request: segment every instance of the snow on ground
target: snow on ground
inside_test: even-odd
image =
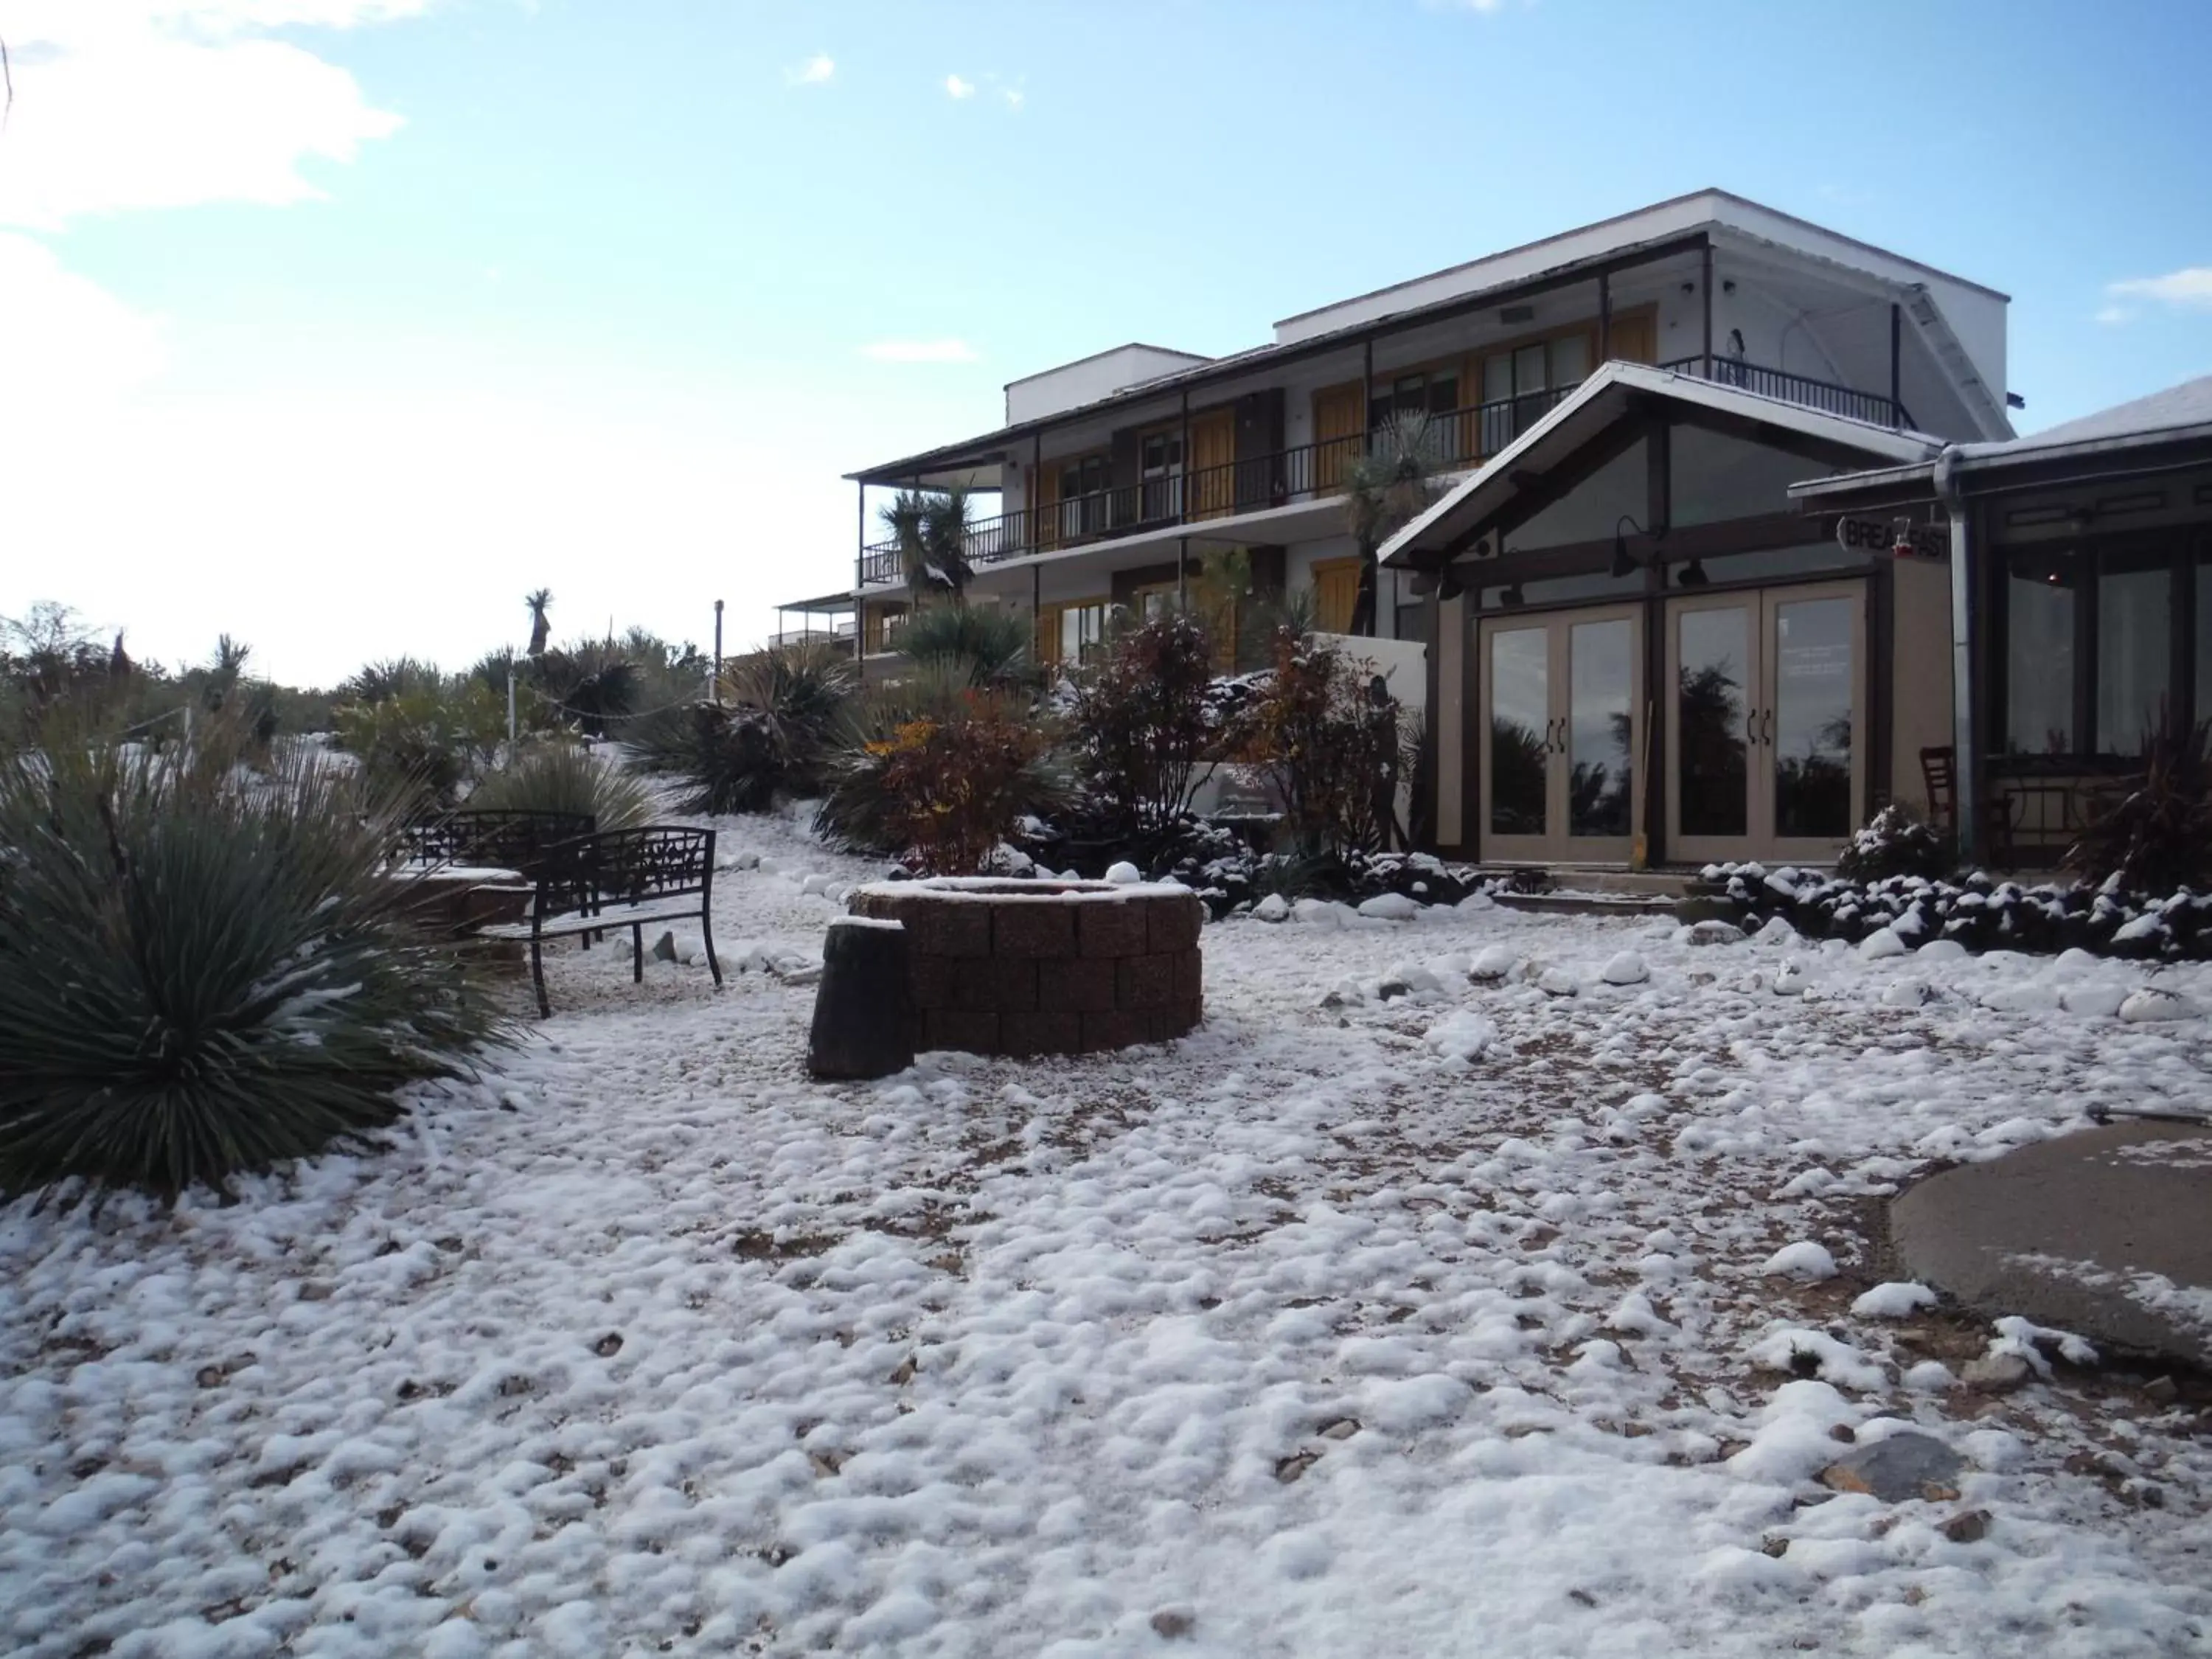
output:
[[[2077,1378],[1969,1405],[1905,1316],[1866,1240],[1875,1200],[1930,1159],[1984,1157],[2074,1123],[2090,1105],[2200,1098],[2212,1024],[2068,1013],[2154,977],[2131,964],[1866,957],[1790,941],[1695,945],[1670,925],[1468,908],[1413,921],[1228,921],[1207,930],[1208,1025],[1172,1047],[1035,1065],[941,1054],[877,1085],[813,1085],[799,1066],[811,988],[660,963],[634,988],[625,948],[562,952],[549,964],[555,1016],[479,1085],[442,1091],[377,1156],[334,1158],[169,1215],[125,1200],[98,1213],[1,1210],[0,1649],[40,1656],[732,1653],[1347,1655],[2167,1654],[2212,1644],[2203,1426],[2188,1407],[2121,1408]],[[727,962],[814,952],[836,904],[799,880],[871,874],[776,823],[726,823],[724,847],[769,856],[718,878],[715,928]],[[1838,1454],[1911,1425],[1966,1457],[1956,1504],[1827,1496],[1809,1478]],[[1941,1525],[1960,1508],[1989,1511],[1986,1537],[1954,1542]],[[2154,976],[2212,1006],[2212,975],[2186,968]],[[1607,982],[1626,951],[1649,978]]]

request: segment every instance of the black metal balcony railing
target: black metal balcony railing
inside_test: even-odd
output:
[[[1903,404],[1885,394],[1874,393],[1725,356],[1693,356],[1659,365],[1662,369],[1741,389],[1753,393],[1870,424],[1896,429],[1908,428],[1913,424]]]
[[[966,542],[969,563],[981,566],[1176,525],[1201,522],[1341,493],[1354,465],[1367,451],[1369,435],[1354,434],[1173,476],[1161,477],[1021,509],[971,524]],[[1496,454],[1577,388],[1569,386],[1431,415],[1425,440],[1439,471],[1464,471]],[[1726,358],[1692,357],[1661,368],[1887,428],[1910,425],[1901,407],[1888,398]],[[861,550],[860,579],[863,587],[899,583],[906,579],[898,543],[885,539]]]

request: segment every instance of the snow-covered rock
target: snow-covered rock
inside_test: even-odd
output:
[[[2190,1018],[2197,1012],[2190,1000],[2179,994],[2157,986],[2145,986],[2126,997],[2117,1010],[2119,1019],[2132,1024],[2149,1024]]]
[[[1145,878],[1136,866],[1125,860],[1115,863],[1104,872],[1103,880],[1116,884],[1130,884],[1141,883]]]
[[[1562,968],[1553,967],[1547,969],[1539,975],[1536,983],[1539,989],[1553,997],[1571,997],[1579,995],[1582,988],[1579,981],[1573,974]]]
[[[2060,994],[2061,1005],[2067,1012],[2083,1018],[2110,1018],[2118,1015],[2130,996],[2130,988],[2125,985],[2091,983],[2065,987]]]
[[[1271,923],[1279,923],[1287,921],[1291,914],[1291,905],[1280,892],[1271,892],[1262,896],[1251,908],[1250,914],[1254,920]]]
[[[1510,947],[1493,944],[1476,954],[1468,970],[1470,979],[1483,982],[1495,982],[1505,979],[1511,974],[1518,961],[1518,957]]]
[[[1774,974],[1771,988],[1776,995],[1797,996],[1802,994],[1810,981],[1810,971],[1798,962],[1786,962]]]
[[[1343,927],[1344,908],[1328,900],[1314,897],[1304,897],[1295,901],[1291,908],[1291,919],[1299,923],[1327,928],[1338,928]]]
[[[1905,941],[1893,928],[1884,927],[1874,931],[1859,942],[1856,948],[1856,953],[1863,961],[1877,961],[1905,956],[1909,949]]]
[[[1851,1304],[1851,1314],[1861,1318],[1904,1319],[1923,1308],[1934,1305],[1937,1299],[1936,1293],[1925,1285],[1908,1281],[1893,1281],[1882,1283],[1861,1294]]]
[[[1765,1276],[1790,1278],[1803,1282],[1814,1282],[1833,1278],[1839,1269],[1831,1251],[1815,1241],[1803,1240],[1785,1246],[1769,1257],[1759,1271]]]
[[[1498,1033],[1494,1021],[1470,1010],[1458,1010],[1432,1025],[1424,1037],[1425,1042],[1445,1059],[1470,1062],[1486,1054],[1497,1042]]]
[[[1601,977],[1607,984],[1624,987],[1644,983],[1650,979],[1650,970],[1642,957],[1634,951],[1622,951],[1611,957],[1601,969]]]
[[[1495,902],[1487,893],[1476,892],[1468,895],[1453,908],[1461,914],[1478,914],[1497,908]]]
[[[1743,944],[1747,937],[1741,927],[1732,922],[1717,919],[1708,919],[1692,924],[1680,931],[1680,942],[1691,946],[1705,947]]]
[[[1373,896],[1361,902],[1357,907],[1358,915],[1370,918],[1392,921],[1407,921],[1418,918],[1423,908],[1418,902],[1402,894],[1389,892]]]
[[[1971,954],[1964,945],[1954,939],[1941,938],[1929,940],[1918,947],[1913,953],[1915,963],[1933,963],[1958,962],[1968,959]]]
[[[1778,915],[1770,919],[1752,938],[1752,943],[1760,945],[1783,946],[1799,941],[1801,936],[1785,918]]]
[[[802,895],[810,896],[826,896],[828,889],[833,884],[835,878],[829,875],[817,872],[808,872],[801,878],[799,885]]]

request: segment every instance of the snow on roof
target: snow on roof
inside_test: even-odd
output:
[[[1961,446],[1962,452],[1972,454],[2009,454],[2138,436],[2179,428],[2212,425],[2212,375],[2205,375],[2008,442]]]

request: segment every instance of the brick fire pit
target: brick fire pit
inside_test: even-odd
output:
[[[1180,1036],[1195,1028],[1202,1018],[1201,903],[1196,895],[1177,885],[950,878],[871,884],[852,895],[852,914],[902,922],[909,945],[908,1013],[915,1048],[1019,1055],[1095,1052]]]

